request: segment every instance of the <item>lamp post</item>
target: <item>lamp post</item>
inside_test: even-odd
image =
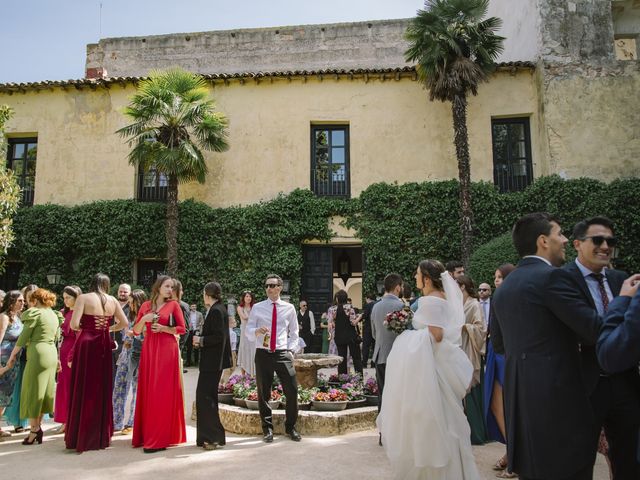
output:
[[[61,284],[61,274],[57,269],[53,268],[46,275],[48,284],[52,286],[56,286]]]
[[[290,287],[290,280],[288,279],[283,279],[282,284],[282,293],[281,298],[283,301],[290,302],[290,297],[289,293]]]

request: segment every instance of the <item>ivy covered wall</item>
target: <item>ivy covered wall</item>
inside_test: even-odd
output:
[[[219,281],[226,293],[238,294],[245,287],[262,294],[262,283],[267,273],[276,272],[291,280],[291,297],[298,298],[302,271],[302,244],[312,239],[329,240],[332,236],[327,220],[334,215],[342,216],[362,241],[365,263],[364,291],[374,289],[376,280],[393,270],[411,280],[419,259],[437,258],[443,261],[458,258],[459,244],[457,181],[442,181],[397,185],[375,184],[366,189],[358,199],[332,200],[315,197],[309,190],[298,190],[270,201],[250,206],[215,209],[193,200],[180,203],[179,248],[179,278],[184,282],[187,301],[199,301],[202,286],[213,278]],[[131,281],[133,264],[137,259],[164,258],[164,205],[126,200],[97,202],[73,207],[42,205],[21,209],[15,219],[16,240],[9,259],[24,261],[19,284],[35,283],[46,285],[46,275],[53,267],[61,272],[64,283],[86,287],[91,276],[99,271],[109,274],[114,284]],[[640,211],[635,207],[640,197],[640,179],[617,180],[609,184],[590,179],[565,181],[557,177],[540,178],[524,192],[500,195],[490,183],[473,184],[473,204],[476,226],[471,272],[477,282],[491,280],[496,267],[502,262],[515,260],[508,236],[491,242],[495,238],[509,231],[515,220],[524,213],[543,210],[560,215],[565,232],[570,232],[575,222],[590,215],[605,214],[615,222],[617,236],[621,239],[619,263],[628,271],[640,271]]]

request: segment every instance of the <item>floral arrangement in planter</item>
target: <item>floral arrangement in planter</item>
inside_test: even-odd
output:
[[[346,383],[357,384],[362,384],[363,380],[361,375],[357,373],[353,374],[340,374],[334,373],[329,376],[328,383],[333,384],[337,384],[341,385]]]
[[[232,391],[235,398],[246,399],[249,393],[256,388],[256,383],[254,378],[247,375],[243,376],[241,375],[237,375],[231,377],[227,383],[232,383],[232,379],[233,381]]]
[[[256,389],[252,389],[247,395],[246,400],[254,401],[258,401],[258,394]],[[275,390],[272,390],[271,395],[270,401],[280,401],[282,397],[282,395]]]
[[[230,385],[228,381],[227,383],[222,384],[218,384],[218,394],[233,394],[233,385]]]
[[[368,380],[364,383],[363,391],[364,395],[375,396],[379,395],[379,390],[378,385],[376,379],[375,379],[371,377],[371,378],[366,379]]]
[[[322,373],[318,373],[317,376],[317,387],[320,389],[326,389],[328,386],[328,381],[326,375]]]
[[[341,385],[340,389],[345,392],[349,401],[355,401],[364,400],[364,396],[362,383],[356,383],[358,384],[350,383],[345,383]]]
[[[317,391],[314,396],[313,394],[312,400],[316,402],[344,402],[348,401],[348,397],[346,393],[340,389],[331,388],[326,392]]]

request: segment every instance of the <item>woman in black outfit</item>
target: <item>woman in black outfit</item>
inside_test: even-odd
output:
[[[338,355],[344,359],[338,367],[338,374],[346,374],[348,370],[348,354],[351,355],[356,373],[363,374],[361,354],[356,327],[357,319],[355,311],[351,305],[347,303],[348,296],[345,290],[340,290],[334,295],[335,305],[329,308],[327,315],[330,327],[333,323],[335,330],[334,339],[337,347]]]
[[[218,386],[223,370],[230,367],[232,363],[231,347],[229,333],[229,323],[227,310],[221,303],[221,286],[216,282],[211,282],[204,286],[203,296],[205,306],[210,307],[202,327],[201,336],[193,336],[193,344],[198,346],[200,350],[199,375],[196,392],[197,430],[197,445],[202,447],[206,450],[213,450],[226,444],[225,431],[220,420],[218,406]]]

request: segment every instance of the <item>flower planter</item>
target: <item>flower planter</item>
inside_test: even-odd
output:
[[[259,404],[257,400],[247,400],[249,399],[245,400],[246,403],[246,407],[251,410],[259,410]],[[272,410],[277,409],[281,401],[277,400],[275,401],[269,401],[269,405]]]
[[[348,401],[347,407],[345,408],[350,409],[357,408],[366,406],[367,404],[367,399],[365,398],[360,398],[362,399],[352,400]]]
[[[313,408],[318,411],[342,411],[347,407],[348,401],[319,401],[313,400],[312,403]]]
[[[230,404],[231,406],[234,402],[232,393],[218,393],[218,399],[219,403]]]
[[[233,403],[237,406],[244,408],[248,408],[247,407],[245,399],[241,398],[233,398]]]
[[[307,411],[311,410],[311,402],[302,403],[298,402],[298,410],[303,410]],[[280,401],[280,409],[286,410],[286,402],[284,402]]]
[[[376,395],[365,395],[366,403],[367,405],[372,406],[377,406],[379,401],[379,397]]]

